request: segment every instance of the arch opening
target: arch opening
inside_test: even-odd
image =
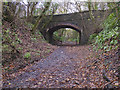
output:
[[[66,46],[70,45],[71,46],[76,45],[80,45],[81,37],[81,32],[79,28],[77,26],[73,25],[58,25],[56,26],[55,26],[51,28],[48,30],[49,35],[50,39],[49,37],[49,43],[53,44],[54,45],[61,45]]]

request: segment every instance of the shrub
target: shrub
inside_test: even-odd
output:
[[[25,53],[24,57],[25,59],[29,59],[31,57],[31,53],[30,52],[26,52],[28,53]]]
[[[118,21],[118,17],[117,17],[115,12],[113,12],[113,14],[112,12],[104,22],[103,25],[103,31],[102,31],[97,35],[94,34],[90,36],[90,40],[92,40],[93,44],[92,44],[94,48],[95,51],[96,49],[96,51],[100,49],[104,50],[105,51],[109,51],[113,49],[117,49],[119,44],[118,45],[118,40],[120,35],[118,34],[120,34],[119,29],[120,31],[120,27],[118,26],[119,22]]]

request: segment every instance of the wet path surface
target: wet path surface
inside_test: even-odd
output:
[[[74,52],[74,53],[67,49],[74,48],[72,47],[66,47],[62,46],[64,47],[60,47],[56,50],[48,57],[47,58],[42,60],[38,62],[34,65],[29,68],[24,72],[21,74],[17,76],[13,74],[13,76],[15,76],[16,77],[11,80],[9,80],[6,82],[11,84],[7,86],[5,83],[4,86],[11,87],[52,87],[56,88],[61,87],[76,87],[74,86],[78,85],[84,81],[81,77],[82,75],[82,73],[78,70],[80,66],[80,63],[82,63],[82,58],[85,58],[87,55],[87,51],[83,51],[83,49],[81,53],[81,58],[78,59],[78,56],[80,56],[80,53]]]
[[[45,59],[40,60],[40,61],[33,65],[27,68],[20,72],[20,74],[16,73],[11,74],[11,78],[7,79],[4,83],[3,87],[20,87],[24,88],[29,87],[36,88],[34,87],[47,88],[63,88],[61,87],[71,88],[75,87],[79,88],[87,86],[88,87],[96,87],[96,85],[92,82],[94,81],[97,83],[101,82],[102,78],[102,77],[97,68],[95,67],[97,66],[90,68],[92,69],[88,69],[89,65],[88,62],[90,62],[94,61],[94,59],[90,60],[86,58],[89,58],[91,51],[89,50],[89,46],[80,46],[78,47],[60,47],[56,50],[49,56]],[[92,75],[100,76],[98,77],[96,77]],[[89,77],[91,77],[91,81],[90,79]]]

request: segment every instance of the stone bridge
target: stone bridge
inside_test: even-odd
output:
[[[44,17],[39,24],[38,28],[43,35],[46,40],[50,42],[49,43],[53,44],[54,43],[53,34],[56,30],[58,30],[62,28],[71,28],[77,31],[78,31],[79,35],[79,42],[80,44],[84,44],[88,41],[89,37],[91,34],[100,32],[102,29],[101,23],[102,25],[102,23],[105,19],[110,13],[112,11],[104,10],[106,11],[100,10],[93,10],[92,13],[93,14],[89,14],[92,12],[87,11],[81,12],[72,13],[68,14],[64,14],[49,16]],[[33,23],[34,23],[37,17],[34,17]]]

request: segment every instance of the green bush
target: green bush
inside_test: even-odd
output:
[[[120,28],[118,25],[119,24],[120,24],[118,21],[118,19],[115,13],[114,11],[113,14],[112,12],[104,22],[103,25],[103,31],[101,31],[98,35],[94,34],[90,36],[90,40],[94,43],[92,44],[94,48],[94,50],[98,51],[97,50],[101,49],[105,51],[109,51],[113,49],[117,49],[119,44],[118,45],[118,41],[120,34],[119,32]]]
[[[31,57],[31,53],[30,52],[26,52],[28,53],[25,53],[24,57],[25,59],[29,59]]]

